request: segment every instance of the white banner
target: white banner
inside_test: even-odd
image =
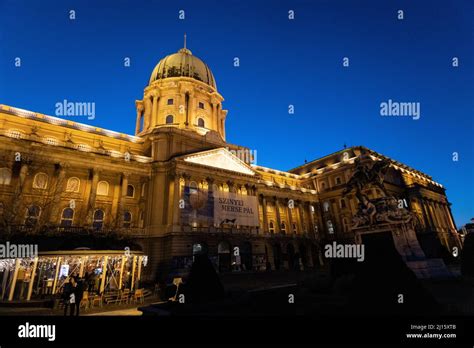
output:
[[[234,193],[226,192],[214,192],[214,222],[220,225],[225,224],[229,224],[243,226],[259,226],[258,209],[258,201],[256,196],[239,195]]]

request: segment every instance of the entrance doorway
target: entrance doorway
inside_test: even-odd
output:
[[[223,241],[218,244],[218,266],[219,272],[230,272],[231,270],[231,256],[230,245],[227,241]]]

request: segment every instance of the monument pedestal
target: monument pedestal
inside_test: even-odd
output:
[[[355,239],[357,243],[364,243],[364,237],[376,234],[382,234],[391,235],[394,247],[405,263],[414,273],[418,279],[446,278],[454,276],[449,271],[441,258],[427,258],[419,243],[412,223],[398,222],[392,222],[390,223],[380,223],[370,226],[364,226],[353,228],[355,235]]]

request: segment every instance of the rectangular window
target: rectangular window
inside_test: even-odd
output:
[[[200,109],[204,109],[204,103],[200,102],[199,103],[199,107]]]
[[[168,99],[167,101],[167,105],[173,105],[174,101],[173,99]]]

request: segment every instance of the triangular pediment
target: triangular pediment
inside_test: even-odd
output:
[[[197,153],[184,157],[184,161],[188,162],[221,169],[244,174],[249,175],[255,175],[256,173],[251,167],[228,150],[224,148],[219,148],[211,150]]]

